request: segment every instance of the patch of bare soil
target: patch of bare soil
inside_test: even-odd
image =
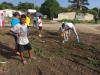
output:
[[[0,37],[0,58],[1,60],[5,60],[7,63],[3,65],[4,64],[1,64],[0,75],[100,75],[100,39],[100,35],[98,34],[94,34],[78,32],[79,33],[80,41],[82,42],[78,43],[77,44],[76,39],[73,33],[71,31],[71,35],[69,37],[69,41],[65,43],[60,42],[63,41],[59,38],[58,33],[57,31],[43,30],[43,37],[41,38],[38,37],[38,33],[37,29],[31,28],[31,34],[29,37],[30,42],[33,48],[33,53],[37,58],[37,60],[35,60],[29,61],[27,52],[25,52],[25,57],[28,62],[28,64],[27,65],[23,65],[20,60],[20,57],[16,55],[13,53],[14,49],[14,39],[9,31],[10,28],[7,27],[2,30],[2,33]]]

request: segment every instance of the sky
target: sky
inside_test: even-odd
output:
[[[41,6],[41,5],[45,0],[0,0],[0,3],[5,2],[3,1],[14,3],[12,4],[16,5],[20,2],[26,2],[27,1],[28,2],[35,3],[35,1],[36,1],[36,5]],[[89,0],[87,1],[91,4],[87,7],[91,8],[98,7],[99,6],[100,8],[100,0]],[[67,1],[69,0],[56,0],[59,2],[60,6],[65,7],[66,7],[71,4]]]

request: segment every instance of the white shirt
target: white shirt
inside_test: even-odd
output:
[[[18,31],[16,32],[21,33],[21,36],[18,37],[18,44],[23,45],[25,45],[29,43],[29,41],[27,35],[27,25],[26,24],[24,25],[18,24],[11,28],[12,31]]]
[[[73,28],[74,27],[73,23],[69,23],[65,22],[65,25],[69,28]]]
[[[42,25],[42,20],[40,19],[38,19],[38,23],[41,28]]]

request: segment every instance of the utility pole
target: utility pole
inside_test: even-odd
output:
[[[97,7],[98,11],[97,18],[99,18],[99,6]]]
[[[38,0],[35,0],[34,3],[34,9],[35,9],[37,1]]]

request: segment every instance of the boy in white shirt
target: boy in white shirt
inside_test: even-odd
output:
[[[68,30],[72,30],[76,36],[77,40],[77,42],[80,42],[78,35],[76,31],[75,25],[72,23],[68,23],[66,22],[62,24],[62,33],[63,39],[64,37],[63,43],[67,41],[68,41]]]
[[[42,37],[42,16],[39,16],[38,23],[39,31],[38,29],[39,35],[39,37]]]
[[[27,35],[27,25],[25,24],[26,20],[26,16],[25,15],[21,15],[20,22],[21,23],[19,23],[13,27],[11,28],[11,32],[12,32],[18,35],[18,50],[20,53],[20,54],[23,64],[26,64],[27,63],[24,59],[23,51],[28,50],[29,56],[29,58],[33,59],[31,58],[33,58],[32,55],[32,48],[30,43],[29,42]],[[35,60],[35,57],[34,58]]]

